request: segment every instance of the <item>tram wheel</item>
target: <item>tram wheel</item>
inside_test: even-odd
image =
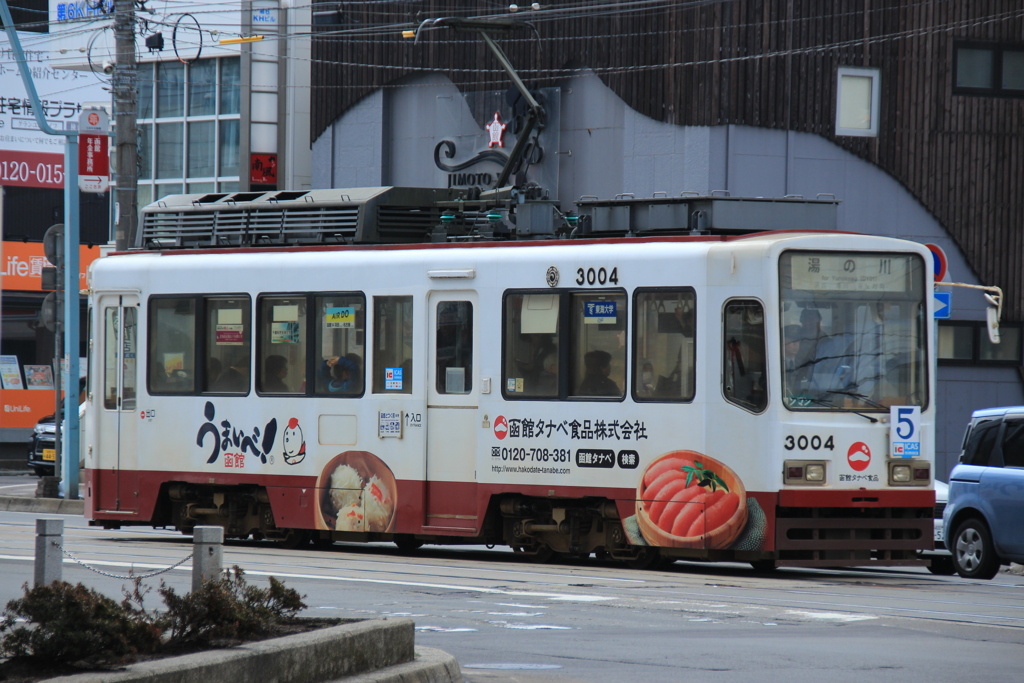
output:
[[[554,562],[560,554],[547,545],[541,545],[536,554],[532,556],[532,561],[541,564],[546,564]]]
[[[411,552],[416,550],[423,546],[423,542],[418,540],[414,536],[407,534],[398,534],[393,538],[393,542],[400,551],[405,552]]]
[[[777,567],[776,561],[773,559],[765,559],[761,560],[755,560],[750,562],[755,572],[762,573],[770,573],[776,571]]]
[[[626,561],[626,563],[630,568],[640,570],[648,570],[656,568],[663,561],[660,552],[657,548],[644,547],[638,550],[636,557]]]
[[[301,548],[310,544],[310,536],[308,531],[299,529],[289,529],[283,538],[275,540],[276,545],[282,548],[292,550]]]

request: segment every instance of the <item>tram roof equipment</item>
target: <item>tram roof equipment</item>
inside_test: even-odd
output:
[[[577,211],[564,212],[538,188],[489,190],[400,187],[374,187],[347,189],[178,195],[168,196],[144,208],[136,249],[170,249],[349,244],[384,244],[590,237],[606,238],[669,235],[743,234],[776,230],[837,230],[837,200],[830,194],[811,199],[791,195],[783,198],[733,197],[718,192],[708,197],[686,192],[674,197],[661,192],[647,199],[623,193],[608,200],[586,195],[575,202]]]

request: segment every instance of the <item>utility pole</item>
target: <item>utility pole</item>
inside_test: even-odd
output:
[[[112,89],[115,119],[116,178],[115,197],[115,246],[118,251],[123,251],[134,244],[137,227],[137,186],[138,176],[137,119],[137,75],[134,0],[118,0],[115,5],[114,30],[115,34],[116,58],[112,80]]]

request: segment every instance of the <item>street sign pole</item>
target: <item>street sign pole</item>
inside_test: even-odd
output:
[[[67,358],[68,378],[65,388],[64,413],[66,426],[64,443],[63,476],[65,484],[65,499],[71,500],[79,498],[79,461],[80,457],[79,426],[80,323],[79,238],[78,136],[67,136],[65,147],[65,177],[64,200],[65,209],[64,254],[64,353]],[[58,423],[54,428],[61,429]]]
[[[79,235],[78,152],[77,131],[55,131],[47,120],[16,30],[16,25],[11,15],[7,0],[0,0],[0,16],[23,81],[39,129],[46,134],[65,137],[65,190],[64,194],[65,214],[65,236],[64,281],[67,294],[64,298],[64,341],[65,353],[68,357],[69,381],[73,377],[77,389],[79,365]],[[64,410],[66,417],[65,446],[68,453],[74,455],[64,459],[66,499],[78,498],[79,425],[78,412],[78,392],[67,390],[64,399]],[[60,429],[60,425],[56,424],[54,429]]]

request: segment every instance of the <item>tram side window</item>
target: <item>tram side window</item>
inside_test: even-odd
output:
[[[193,393],[195,388],[195,374],[196,300],[192,297],[176,297],[172,298],[152,298],[149,303],[148,366],[148,388],[150,394],[184,394]]]
[[[640,401],[691,401],[695,392],[695,316],[696,298],[693,289],[675,290],[637,290],[634,295],[635,339],[633,362],[633,397]]]
[[[467,301],[444,301],[437,304],[436,319],[436,391],[440,394],[467,394],[471,392],[472,382],[473,342],[473,310],[472,303]]]
[[[105,329],[105,357],[103,403],[105,409],[134,410],[136,397],[136,362],[137,354],[136,309],[132,307],[109,307],[104,309]],[[124,312],[124,320],[121,320],[120,311]]]
[[[373,375],[372,389],[374,393],[412,393],[413,351],[413,300],[411,296],[374,297]]]
[[[749,300],[734,300],[727,303],[723,312],[723,357],[724,361],[723,378],[723,392],[726,399],[731,402],[754,412],[760,412],[767,407],[767,389],[764,316],[761,302]]]
[[[571,331],[570,378],[571,396],[593,398],[623,398],[625,389],[627,349],[626,344],[626,298],[625,294],[586,292],[571,294]]]
[[[559,396],[559,309],[560,299],[558,294],[535,294],[511,293],[506,296],[504,305],[505,331],[503,374],[503,395],[512,398],[554,398]]]
[[[306,297],[288,297],[266,296],[259,299],[258,325],[260,332],[259,360],[256,367],[258,380],[257,386],[259,393],[288,394],[305,393],[306,381]]]
[[[338,294],[315,297],[316,324],[316,348],[318,352],[316,374],[315,393],[319,395],[349,397],[363,395],[365,367],[365,338],[366,310],[364,297],[360,294]]]
[[[250,301],[247,297],[210,297],[206,299],[204,353],[205,373],[203,391],[215,393],[249,394],[251,371],[251,320]]]

